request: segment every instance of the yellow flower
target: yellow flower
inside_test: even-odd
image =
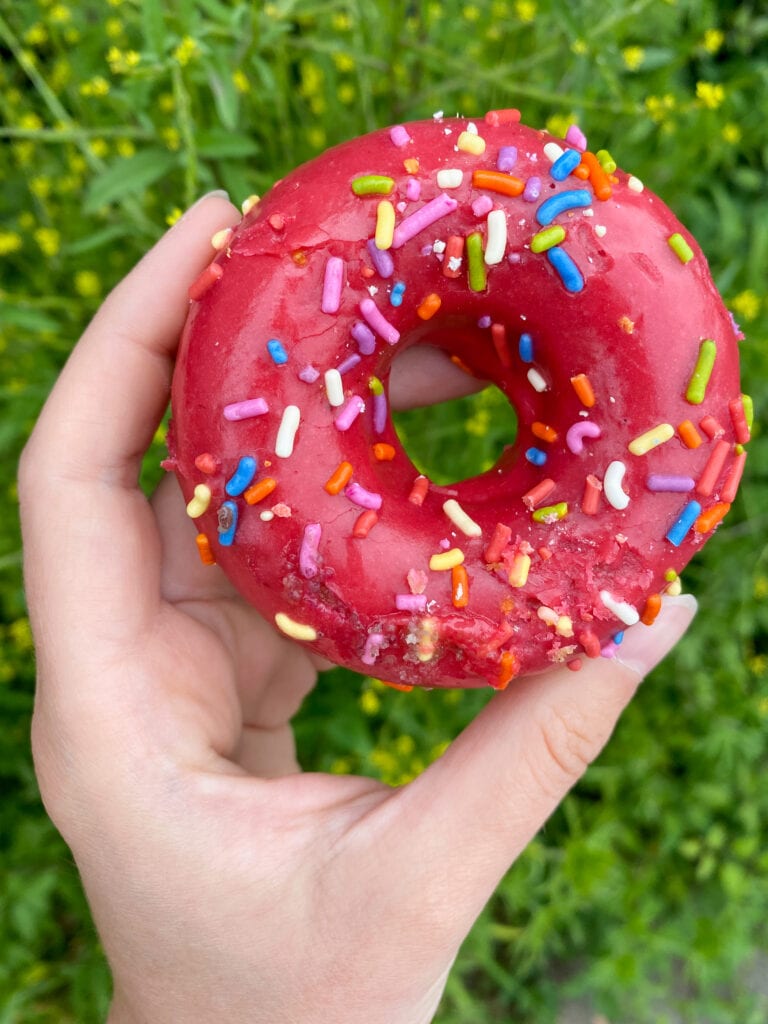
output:
[[[637,71],[644,61],[645,55],[645,51],[643,47],[637,46],[630,46],[622,49],[622,56],[627,69],[633,72]]]
[[[734,297],[730,302],[730,307],[736,315],[748,321],[753,321],[759,315],[761,307],[761,298],[751,289],[746,289]],[[768,580],[765,585],[768,587]]]
[[[108,0],[108,4],[113,7],[117,8],[118,7],[123,3],[123,0]]]
[[[36,113],[28,112],[21,116],[18,122],[19,127],[26,130],[37,130],[43,128],[43,123],[40,117]]]
[[[111,17],[106,20],[105,25],[105,31],[108,38],[113,39],[119,38],[123,34],[124,28],[122,20],[116,17]]]
[[[478,21],[481,15],[481,11],[475,4],[465,6],[462,10],[462,15],[465,20],[470,22],[474,22]]]
[[[549,133],[560,138],[564,138],[570,125],[577,123],[578,119],[577,115],[573,113],[567,114],[556,114],[549,117],[546,122],[546,128]]]
[[[99,296],[101,292],[101,283],[99,277],[94,271],[86,270],[82,270],[75,273],[74,284],[76,292],[83,297],[90,298]]]
[[[181,208],[177,206],[172,209],[165,219],[168,226],[172,226],[174,224],[179,220],[183,212]]]
[[[109,144],[102,138],[95,138],[89,141],[89,148],[93,155],[99,158],[103,158],[107,156],[109,152]]]
[[[245,73],[240,69],[236,69],[232,75],[232,80],[238,92],[242,94],[248,93],[250,90],[250,81]]]
[[[337,758],[330,764],[330,771],[332,774],[343,775],[350,774],[353,769],[352,761],[348,758]]]
[[[575,55],[582,56],[588,54],[589,50],[587,42],[581,38],[576,38],[571,45],[571,50]]]
[[[72,67],[66,59],[60,58],[54,64],[51,72],[50,81],[51,87],[57,92],[62,91],[69,82],[72,76]]]
[[[141,60],[141,55],[135,50],[122,51],[117,46],[111,46],[107,52],[106,59],[113,74],[126,74],[137,66]]]
[[[756,655],[750,658],[748,663],[750,671],[755,675],[761,675],[765,673],[766,668],[768,665],[768,658],[764,655]]]
[[[167,437],[167,427],[165,423],[161,423],[157,428],[153,437],[153,444],[165,445]]]
[[[371,716],[377,714],[380,709],[381,703],[379,697],[371,690],[364,690],[360,698],[360,704],[364,713]]]
[[[537,11],[537,3],[533,0],[516,0],[515,5],[515,11],[519,19],[524,23],[530,23],[534,21]]]
[[[110,86],[106,79],[102,76],[98,75],[82,83],[79,88],[80,94],[86,97],[101,97],[106,96],[109,92]]]
[[[40,175],[30,179],[29,184],[30,190],[35,197],[45,200],[50,194],[52,185],[51,181],[48,177]]]
[[[5,231],[0,231],[0,256],[6,256],[22,248],[23,242],[21,237],[17,232]]]
[[[134,155],[136,150],[135,144],[131,139],[125,138],[119,138],[115,144],[116,151],[120,156],[128,158]]]
[[[325,147],[327,137],[323,128],[319,126],[313,126],[307,133],[307,138],[312,148],[319,150]]]
[[[67,161],[69,168],[73,174],[82,175],[87,169],[87,164],[85,159],[79,152],[73,151],[68,154]]]
[[[53,228],[45,227],[40,227],[34,231],[34,238],[44,255],[51,257],[59,253],[61,240],[59,231]]]
[[[351,72],[355,67],[355,58],[346,53],[338,52],[333,54],[333,62],[337,70],[342,73]]]
[[[357,95],[355,87],[350,83],[342,83],[337,90],[337,95],[341,103],[348,105],[353,103]]]
[[[31,46],[43,46],[48,40],[48,32],[43,24],[38,22],[32,25],[24,34],[24,41]]]
[[[195,39],[188,35],[186,35],[173,52],[173,56],[180,66],[185,67],[195,58],[200,54],[200,47]]]
[[[163,128],[160,134],[168,149],[176,151],[180,148],[181,138],[179,130],[174,126],[168,126]]]
[[[715,28],[706,30],[703,40],[703,45],[706,50],[713,54],[719,50],[723,44],[726,35],[720,30]]]
[[[432,747],[429,754],[429,760],[432,761],[436,760],[443,755],[450,745],[450,740],[445,740]]]
[[[319,65],[310,60],[302,60],[300,67],[301,83],[300,90],[303,96],[310,96],[318,92],[322,89],[323,81],[323,72]]]
[[[35,221],[33,214],[28,210],[24,210],[19,215],[17,219],[19,226],[24,230],[30,230],[34,227]]]
[[[164,113],[170,113],[174,111],[175,107],[175,99],[172,93],[162,93],[158,99],[158,105],[160,110]]]
[[[725,92],[724,88],[721,84],[699,81],[696,86],[696,95],[705,108],[712,110],[718,109],[722,104],[725,98]]]
[[[30,624],[28,618],[24,617],[16,620],[7,628],[12,641],[17,650],[25,653],[31,651],[33,646],[32,634]]]
[[[412,754],[415,748],[415,743],[412,736],[407,734],[403,734],[396,739],[395,744],[395,748],[398,754],[404,757],[407,757]]]
[[[721,132],[723,140],[728,143],[734,145],[738,144],[741,140],[742,136],[741,128],[736,124],[732,122],[728,122],[723,127]]]
[[[474,436],[481,437],[487,434],[491,419],[490,411],[484,409],[479,409],[469,418],[465,422],[465,429],[467,433]]]
[[[336,13],[332,18],[332,26],[335,31],[341,32],[350,30],[352,26],[352,22],[350,16],[345,13]]]
[[[658,123],[664,121],[668,113],[676,108],[676,100],[673,94],[666,94],[663,96],[648,96],[645,101],[645,107],[651,119]]]
[[[65,4],[57,4],[51,8],[48,16],[51,22],[60,24],[64,24],[71,19],[71,11]]]
[[[20,166],[25,167],[32,163],[35,151],[35,144],[30,141],[20,141],[13,144],[12,148],[16,161]]]

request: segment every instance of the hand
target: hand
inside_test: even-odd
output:
[[[669,599],[654,628],[630,630],[616,660],[589,661],[578,676],[564,668],[517,682],[495,697],[441,758],[410,785],[394,790],[367,778],[299,774],[289,722],[316,678],[317,665],[304,650],[282,637],[240,601],[218,569],[199,566],[180,494],[171,480],[148,503],[137,485],[140,462],[167,404],[175,348],[187,309],[186,288],[211,257],[211,234],[239,220],[236,210],[213,196],[193,207],[110,295],[72,354],[40,417],[22,460],[20,481],[29,604],[38,649],[39,685],[32,732],[35,761],[45,805],[75,856],[114,977],[113,1023],[417,1024],[431,1020],[459,946],[501,877],[605,743],[642,677],[681,636],[693,616],[694,599]],[[468,388],[453,367],[429,352],[403,377],[414,380],[420,367],[444,381],[444,395]]]

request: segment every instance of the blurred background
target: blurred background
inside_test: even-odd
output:
[[[688,638],[643,687],[603,755],[502,883],[459,955],[438,1024],[475,1024],[482,1021],[762,1024],[768,1019],[768,961],[759,958],[768,937],[768,547],[768,456],[759,413],[767,407],[768,267],[768,11],[763,0],[573,0],[568,4],[534,1],[277,0],[272,3],[160,0],[0,0],[0,643],[0,1024],[99,1022],[109,1006],[109,978],[68,851],[46,818],[37,794],[28,745],[35,661],[23,597],[14,477],[19,451],[69,350],[104,295],[187,205],[208,190],[224,186],[237,204],[328,146],[371,129],[436,112],[480,117],[490,107],[519,106],[526,122],[561,136],[572,122],[664,198],[701,242],[726,301],[742,328],[743,389],[754,397],[758,416],[741,494],[714,540],[686,571],[683,584],[700,598],[701,611]],[[312,770],[371,773],[394,785],[405,783],[439,754],[488,697],[471,692],[402,693],[339,670],[323,678],[296,723],[302,760]],[[488,467],[509,437],[502,399],[489,393],[400,417],[398,425],[411,456],[438,480],[458,479]],[[162,428],[145,464],[145,486],[153,487],[164,451]],[[41,479],[40,501],[56,501]]]

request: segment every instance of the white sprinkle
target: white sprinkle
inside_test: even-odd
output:
[[[344,390],[342,378],[338,369],[333,368],[326,371],[324,375],[325,388],[328,400],[331,406],[336,407],[343,405],[344,401]]]
[[[597,237],[602,238],[607,234],[607,228],[603,225],[595,225],[594,231]]]
[[[463,173],[461,169],[453,168],[445,168],[437,172],[437,184],[440,189],[454,189],[460,187],[463,181]]]
[[[453,524],[467,536],[472,537],[479,537],[483,534],[480,526],[470,518],[455,499],[449,499],[443,505],[443,510]]]
[[[470,122],[467,124],[466,131],[476,135],[478,134],[478,129],[475,123]]]
[[[562,147],[555,142],[549,142],[544,147],[544,155],[553,163],[563,155],[564,151]]]
[[[542,374],[535,368],[528,369],[527,378],[529,382],[537,392],[543,392],[547,390],[548,386],[546,381]]]
[[[613,597],[608,591],[602,590],[600,593],[600,598],[605,607],[610,611],[625,624],[629,626],[636,624],[640,618],[639,614],[635,608],[626,602],[620,601]]]
[[[432,247],[434,253],[439,254],[444,252],[446,247],[446,243],[444,240],[436,239]]]
[[[502,262],[507,242],[507,224],[505,210],[499,209],[488,212],[487,221],[487,238],[484,259],[487,266],[496,265]]]
[[[270,510],[265,510],[260,513],[260,519],[265,522],[271,522],[274,518],[274,513]]]
[[[586,217],[593,217],[594,215],[594,210],[591,208],[585,208],[583,211],[583,216]]]
[[[629,189],[634,192],[639,193],[643,192],[644,188],[644,183],[640,179],[633,175],[629,177],[627,184]]]
[[[402,201],[398,203],[397,204],[396,208],[398,212],[403,213],[407,208],[407,203],[403,201]]]
[[[463,261],[463,257],[452,256],[449,257],[448,266],[451,271],[456,271],[460,270]]]
[[[622,488],[622,483],[626,470],[626,465],[622,462],[617,460],[610,463],[606,470],[603,483],[604,495],[611,505],[618,510],[623,510],[628,506],[630,499]]]
[[[434,120],[440,122],[443,118],[444,114],[443,110],[439,110],[434,112],[432,116]]]
[[[284,410],[277,436],[275,447],[275,454],[281,458],[288,458],[293,454],[295,437],[300,423],[300,409],[294,405],[288,405]]]

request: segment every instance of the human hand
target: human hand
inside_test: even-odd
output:
[[[192,534],[177,487],[169,479],[149,503],[137,485],[140,463],[167,403],[175,348],[187,309],[186,288],[210,258],[211,233],[238,220],[238,212],[221,198],[211,197],[193,207],[110,295],[74,351],[40,418],[22,459],[20,482],[28,598],[37,645],[39,682],[33,728],[35,762],[46,807],[74,853],[114,977],[111,1024],[196,1024],[220,1019],[228,1024],[418,1024],[432,1019],[458,948],[500,878],[601,749],[641,679],[681,636],[696,610],[693,598],[668,599],[653,629],[630,629],[617,659],[589,661],[577,676],[564,667],[516,682],[493,699],[439,760],[408,786],[393,790],[371,779],[299,773],[289,721],[316,678],[317,664],[306,651],[279,635],[240,600],[217,568],[202,567],[190,551]],[[467,389],[455,370],[428,352],[402,380],[443,379],[443,395]]]

